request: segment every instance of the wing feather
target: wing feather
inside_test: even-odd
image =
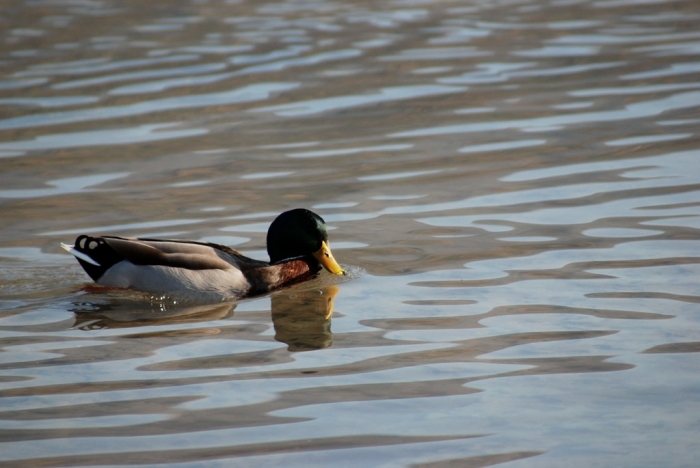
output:
[[[164,241],[148,241],[137,239],[129,239],[104,236],[105,242],[121,256],[130,262],[137,265],[157,265],[196,270],[216,269],[226,270],[237,266],[222,259],[213,248],[202,244]]]

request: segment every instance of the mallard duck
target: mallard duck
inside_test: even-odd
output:
[[[212,243],[193,241],[80,235],[73,246],[62,244],[63,248],[74,255],[87,274],[97,283],[105,287],[125,288],[152,293],[182,295],[206,299],[235,300],[262,294],[313,278],[324,268],[334,275],[345,275],[344,271],[335,260],[330,250],[325,223],[321,217],[307,209],[295,209],[281,214],[270,225],[267,235],[267,246],[270,262],[252,259],[229,247]]]

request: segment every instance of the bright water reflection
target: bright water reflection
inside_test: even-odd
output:
[[[20,2],[2,12],[6,27],[0,31],[0,211],[0,466],[492,466],[694,466],[698,460],[699,361],[700,169],[698,48],[700,10],[694,1],[637,2],[628,0],[350,3],[336,2],[177,2],[151,7],[111,2]],[[265,258],[264,233],[277,213],[296,206],[311,207],[327,220],[336,257],[351,274],[341,283],[328,275],[270,296],[233,303],[203,304],[92,287],[78,265],[58,247],[80,232],[187,238],[230,244],[252,257]]]

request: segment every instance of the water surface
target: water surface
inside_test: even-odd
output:
[[[0,93],[0,467],[139,466],[463,466],[556,467],[565,466],[694,467],[699,457],[700,333],[700,113],[700,8],[695,1],[584,0],[457,2],[173,2],[157,6],[131,2],[23,1],[2,7]],[[58,246],[82,233],[185,238],[229,244],[256,258],[265,258],[265,231],[277,213],[302,205],[325,217],[336,258],[352,273],[344,282],[327,276],[273,295],[233,303],[193,304],[173,298],[94,288],[75,261]]]

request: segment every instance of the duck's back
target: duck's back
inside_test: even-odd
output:
[[[73,248],[78,254],[74,253],[85,270],[98,284],[109,287],[130,288],[155,293],[175,293],[182,295],[214,296],[223,299],[235,299],[245,296],[250,287],[242,270],[266,266],[267,262],[261,262],[249,259],[233,249],[215,244],[188,241],[149,239],[134,239],[110,236],[95,237],[87,236],[79,236]]]

